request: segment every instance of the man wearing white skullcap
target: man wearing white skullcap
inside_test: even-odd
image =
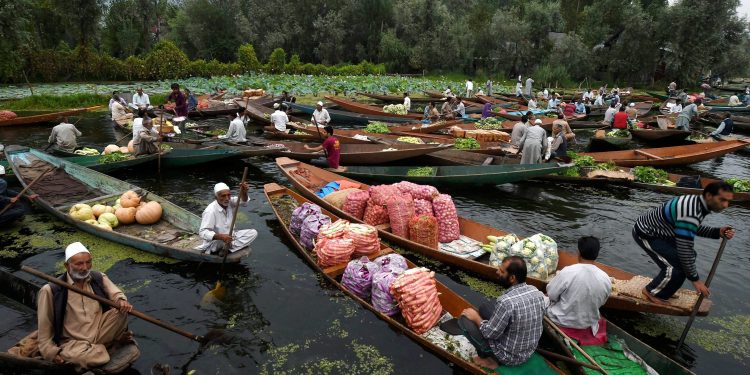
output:
[[[279,103],[275,103],[274,106],[275,111],[271,114],[270,119],[276,131],[287,133],[287,126],[289,119],[286,113],[281,110],[281,106]]]
[[[547,135],[545,130],[541,126],[543,122],[541,119],[536,119],[533,126],[529,127],[524,134],[519,142],[519,149],[521,150],[522,154],[521,164],[539,164],[542,160],[542,153],[546,150],[548,143]]]
[[[231,252],[235,252],[249,246],[257,237],[257,231],[254,229],[234,230],[231,236],[229,234],[234,208],[239,204],[246,206],[248,199],[248,184],[245,182],[240,184],[240,188],[239,197],[232,197],[231,192],[227,184],[223,183],[217,183],[214,187],[215,200],[206,207],[202,214],[202,218],[199,232],[199,236],[203,239],[203,243],[195,248],[205,253],[219,253],[223,250],[228,250]]]
[[[37,198],[36,194],[23,196],[21,200],[15,197],[20,193],[8,188],[8,184],[5,180],[5,170],[4,166],[0,166],[0,211],[8,207],[0,216],[0,227],[3,227],[23,217],[30,208],[30,206],[26,201],[30,202]]]
[[[625,111],[628,117],[629,122],[630,122],[634,121],[637,117],[637,113],[638,113],[637,109],[635,107],[635,103],[631,101]]]
[[[38,297],[38,335],[39,351],[44,359],[58,363],[69,363],[81,368],[90,368],[103,365],[111,360],[107,348],[129,346],[126,354],[135,359],[140,354],[133,343],[132,333],[127,328],[127,314],[133,308],[122,291],[103,273],[92,271],[92,257],[87,248],[79,242],[69,244],[65,251],[65,263],[66,273],[59,278],[76,287],[115,302],[119,307],[115,309],[55,284],[48,284],[41,288]]]
[[[315,109],[312,115],[311,120],[312,122],[317,123],[317,127],[324,127],[329,124],[331,120],[330,116],[327,110],[323,108],[323,101],[318,101]]]

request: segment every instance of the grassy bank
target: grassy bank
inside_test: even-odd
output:
[[[104,94],[78,93],[77,94],[59,95],[39,95],[29,96],[22,99],[7,100],[0,102],[0,109],[4,110],[21,111],[59,111],[72,108],[79,108],[100,105],[104,106],[98,110],[108,110],[107,105],[112,96]],[[167,95],[163,94],[154,94],[149,95],[151,103],[156,106],[165,102]]]

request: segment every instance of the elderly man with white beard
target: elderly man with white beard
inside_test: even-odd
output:
[[[218,253],[223,250],[227,250],[230,252],[235,252],[249,246],[257,237],[257,231],[253,229],[236,230],[230,235],[230,229],[234,207],[238,205],[246,206],[248,199],[248,186],[246,182],[240,183],[240,190],[239,197],[232,197],[229,187],[224,183],[217,183],[214,188],[215,200],[207,206],[202,215],[202,219],[199,231],[199,234],[203,241],[196,249],[209,254]]]

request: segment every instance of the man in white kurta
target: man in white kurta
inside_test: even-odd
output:
[[[532,88],[534,81],[531,77],[528,77],[526,81],[526,88],[525,92],[526,96],[531,96],[533,91]]]
[[[520,164],[538,164],[542,162],[542,155],[548,144],[546,131],[541,127],[542,123],[541,119],[536,119],[533,126],[527,128],[520,141],[519,142],[519,147],[522,153],[522,156]]]
[[[202,219],[199,231],[199,236],[203,239],[203,243],[196,248],[196,249],[206,253],[217,253],[227,248],[231,252],[235,252],[249,246],[257,237],[257,231],[253,229],[236,230],[230,235],[230,230],[234,209],[238,205],[246,206],[248,199],[248,188],[247,183],[240,184],[240,192],[239,197],[232,197],[229,187],[224,183],[217,183],[214,188],[215,200],[207,206],[202,215]]]
[[[547,311],[549,318],[557,324],[564,327],[579,329],[591,328],[592,334],[596,335],[599,329],[600,314],[599,309],[606,301],[610,295],[612,287],[609,276],[594,264],[599,252],[599,240],[594,237],[582,237],[578,242],[579,252],[578,257],[579,263],[564,267],[547,285],[547,294],[551,303]]]
[[[311,119],[315,124],[316,122],[318,127],[324,127],[330,123],[331,118],[327,110],[323,108],[323,104],[320,100],[316,105],[316,109],[313,112]]]
[[[148,94],[144,93],[142,88],[138,88],[136,94],[132,98],[132,103],[129,104],[130,107],[136,110],[141,110],[139,109],[148,110],[152,108]]]
[[[227,141],[243,143],[247,141],[246,136],[246,130],[243,122],[238,114],[231,121],[228,129],[226,135],[219,136],[219,138]]]
[[[280,105],[277,103],[275,103],[274,106],[275,111],[270,115],[270,119],[274,126],[277,131],[287,133],[287,124],[289,123],[289,119],[286,113],[280,109]]]

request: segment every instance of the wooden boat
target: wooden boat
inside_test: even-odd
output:
[[[30,116],[17,117],[13,119],[5,120],[0,120],[0,127],[5,126],[30,125],[30,124],[47,123],[53,122],[61,118],[68,116],[72,116],[102,107],[101,105],[72,109],[62,111]]]
[[[236,102],[245,109],[245,113],[256,123],[266,126],[272,126],[273,124],[270,119],[270,115],[276,110],[254,103],[253,101],[241,100],[237,100]],[[303,124],[309,123],[309,121],[295,116],[288,116],[290,122],[295,122]]]
[[[340,150],[340,163],[345,166],[352,165],[376,165],[410,158],[445,149],[448,146],[442,145],[436,145],[402,144],[394,145],[372,144],[351,145],[353,144],[342,144]],[[325,156],[322,152],[313,152],[305,149],[303,143],[287,142],[278,142],[287,147],[288,151],[281,151],[274,154],[278,156],[286,156],[294,159],[307,161]],[[389,149],[393,151],[383,151]]]
[[[371,93],[361,92],[357,92],[357,94],[379,100],[385,102],[402,104],[404,100],[403,96],[391,95]],[[415,97],[409,96],[412,103],[425,103],[434,102],[439,101],[433,98],[429,97]]]
[[[422,184],[439,185],[495,185],[520,181],[540,176],[564,171],[568,167],[557,164],[549,163],[547,164],[521,165],[494,165],[467,167],[461,166],[410,167],[406,166],[358,166],[347,167],[346,171],[339,173],[348,177],[383,182],[398,182],[404,180]],[[408,174],[418,168],[431,168],[431,174],[423,176],[415,176]]]
[[[423,92],[430,97],[434,98],[439,99],[445,98],[445,95],[441,92],[427,90]],[[481,106],[484,103],[482,102],[476,98],[469,98],[461,96],[455,96],[458,98],[466,102],[477,104]]]
[[[227,150],[236,152],[238,154],[231,157],[250,157],[270,155],[274,154],[285,149],[283,146],[271,144],[259,145],[240,144],[229,142],[216,142],[213,140],[200,143],[180,142],[162,142],[173,148],[172,153],[176,150]]]
[[[472,362],[465,360],[451,352],[438,346],[414,331],[399,317],[391,317],[375,309],[371,303],[353,293],[341,284],[341,277],[346,267],[347,263],[324,268],[318,265],[312,253],[306,250],[288,228],[291,212],[290,207],[285,207],[280,203],[282,199],[293,202],[297,206],[309,201],[296,193],[275,183],[264,184],[264,193],[273,210],[276,217],[288,239],[292,242],[299,255],[313,268],[324,276],[327,281],[337,287],[348,296],[373,313],[392,327],[410,338],[430,351],[466,371],[473,374],[486,374],[485,370]],[[465,308],[475,308],[474,306],[439,281],[436,282],[440,303],[443,309],[443,314],[448,313],[452,316],[459,317]],[[383,255],[394,253],[394,251],[381,242],[379,251],[369,256],[371,260]],[[323,214],[335,221],[341,217],[329,211],[322,210]],[[546,362],[550,369],[558,373],[563,373],[549,362]],[[416,268],[414,264],[407,260],[408,268]]]
[[[229,159],[236,158],[240,158],[244,156],[254,156],[252,155],[245,155],[240,151],[235,149],[225,148],[217,146],[216,148],[186,149],[173,149],[167,154],[161,156],[161,166],[170,168],[173,167],[184,167],[191,166]],[[267,151],[263,149],[264,155],[270,155],[275,154],[278,150]]]
[[[333,96],[324,96],[327,100],[332,102],[349,111],[359,113],[406,119],[417,120],[421,120],[424,116],[421,114],[417,114],[409,113],[405,115],[394,114],[385,112],[381,107],[360,103]]]
[[[263,136],[270,139],[277,139],[301,142],[316,142],[321,143],[326,137],[325,132],[320,128],[320,135],[313,125],[308,128],[309,129],[300,130],[292,134],[278,131],[273,126],[265,126]],[[351,136],[341,134],[341,133],[338,129],[335,134],[341,144],[367,144],[378,143],[368,139],[355,138]],[[288,127],[294,127],[290,124],[287,124]]]
[[[192,110],[188,112],[188,117],[191,118],[213,117],[217,116],[234,114],[242,111],[242,108],[236,103],[229,103],[231,104],[224,103],[224,104],[204,109],[198,109]],[[164,110],[165,116],[167,113],[172,114],[175,112]],[[154,111],[158,114],[159,114],[159,111]]]
[[[79,374],[72,364],[59,364],[39,358],[20,357],[6,352],[0,352],[0,366],[3,370],[3,373],[16,374],[35,374],[39,373],[48,374]],[[122,372],[125,370],[140,357],[140,352],[138,346],[134,343],[117,347],[110,352],[110,361],[106,364],[85,373],[87,374],[113,374]],[[133,356],[133,351],[138,351],[134,359]]]
[[[198,234],[201,218],[157,195],[133,185],[90,169],[44,153],[38,150],[26,149],[8,153],[7,157],[16,175],[24,187],[43,171],[52,166],[60,168],[44,176],[38,185],[28,190],[30,194],[38,194],[37,204],[59,219],[83,231],[118,243],[163,256],[186,261],[222,263],[222,256],[205,254],[193,248],[203,243]],[[163,210],[162,218],[157,224],[147,226],[138,224],[122,225],[110,231],[74,218],[68,215],[70,207],[79,203],[93,204],[100,203],[112,205],[121,194],[129,190],[135,191],[145,200],[159,202]],[[71,186],[66,195],[60,192],[48,193],[52,190],[41,189],[37,186],[48,186],[65,179]],[[238,262],[250,253],[249,247],[227,255],[226,262]]]
[[[639,102],[635,103],[635,107],[637,111],[637,116],[640,117],[646,116],[652,110],[653,106],[653,101],[646,101],[644,102]],[[606,111],[611,106],[607,105],[590,105],[589,108],[590,109],[589,116],[601,116],[605,115]]]
[[[572,129],[598,129],[604,126],[604,125],[598,122],[579,122],[575,121],[576,117],[572,120],[570,119],[566,120],[571,128]],[[541,127],[548,131],[552,131],[552,123],[558,119],[543,116],[538,118],[542,120]],[[521,120],[517,121],[505,120],[507,121],[503,121],[501,125],[504,130],[512,131],[513,126]],[[582,119],[584,115],[578,115],[578,119]]]
[[[644,142],[650,143],[650,142],[662,144],[667,144],[680,142],[685,140],[692,133],[689,131],[674,129],[631,129],[630,131],[633,136]]]
[[[360,185],[360,189],[366,190],[370,186],[325,170],[288,158],[276,158],[276,164],[297,190],[301,192],[305,197],[338,216],[353,222],[361,223],[362,221],[339,209],[317,196],[315,192],[318,188],[332,181],[347,180]],[[475,260],[458,256],[413,242],[406,238],[394,235],[387,226],[379,226],[378,230],[381,237],[396,245],[445,263],[453,265],[472,272],[484,278],[497,281],[496,267],[489,265],[489,254],[485,254]],[[605,307],[614,309],[674,315],[689,315],[691,311],[677,306],[656,304],[642,298],[637,298],[619,294],[612,294],[606,303]],[[462,235],[484,243],[488,235],[501,236],[509,233],[465,218],[459,217],[460,230]],[[597,262],[596,265],[611,277],[621,280],[630,280],[636,275],[620,269]],[[577,255],[566,251],[559,251],[558,271],[568,265],[577,263]],[[545,290],[547,281],[529,277],[526,282],[535,286],[541,290]],[[710,302],[701,306],[700,314],[706,315],[710,307]],[[309,180],[298,173],[298,169],[308,171],[310,175]]]
[[[528,110],[528,107],[520,104],[516,102],[510,102],[503,100],[498,99],[490,96],[482,95],[476,95],[476,97],[480,102],[484,103],[488,103],[494,105],[499,105],[506,108],[513,108],[513,110],[522,111]]]
[[[506,154],[500,155],[490,155],[462,150],[452,149],[446,149],[415,158],[414,162],[429,165],[452,166],[470,166],[493,165],[519,164],[520,159],[515,156]]]
[[[606,130],[596,130],[594,137],[590,137],[589,149],[593,150],[610,149],[625,149],[629,146],[632,141],[632,136],[629,131],[626,137],[608,136]]]
[[[711,103],[707,103],[706,106],[710,112],[720,112],[743,113],[750,113],[750,105],[731,106],[727,105],[720,105]]]
[[[634,167],[635,166],[675,166],[686,165],[708,160],[739,150],[747,146],[750,141],[740,140],[732,141],[667,147],[605,152],[584,153],[583,155],[591,156],[598,162],[607,162],[611,161],[620,166]]]
[[[425,124],[420,122],[416,123],[402,125],[396,126],[388,126],[392,133],[396,134],[399,132],[405,132],[426,134],[430,133],[434,133],[440,130],[446,129],[454,126],[464,124],[464,121],[460,119],[457,120],[439,121],[435,123]]]
[[[371,121],[376,121],[392,123],[403,123],[414,122],[414,118],[405,118],[388,116],[372,115],[339,110],[327,109],[333,123],[356,124],[366,124]],[[310,115],[314,112],[315,108],[311,106],[308,106],[295,103],[289,103],[292,108],[296,110]]]

